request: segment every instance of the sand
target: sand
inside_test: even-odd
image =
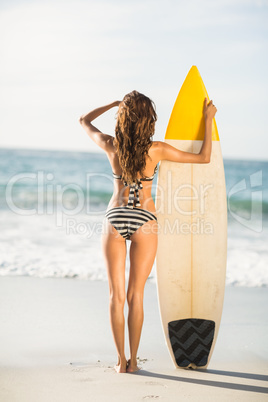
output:
[[[268,288],[249,288],[227,287],[221,326],[213,355],[207,370],[187,370],[175,369],[166,347],[158,311],[156,285],[148,281],[146,285],[144,302],[145,318],[139,352],[139,365],[143,368],[136,374],[117,374],[113,368],[117,358],[109,322],[108,301],[108,283],[99,281],[86,281],[71,279],[44,279],[29,277],[0,277],[0,400],[4,402],[83,401],[148,401],[152,400],[167,401],[216,401],[268,401],[268,316],[267,312],[268,300]],[[126,330],[126,354],[128,358],[127,332]]]

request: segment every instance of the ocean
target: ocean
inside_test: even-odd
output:
[[[95,280],[108,281],[101,248],[101,236],[102,222],[113,188],[113,183],[111,167],[105,154],[82,152],[17,149],[7,149],[1,148],[0,154],[0,275],[20,275],[40,277],[75,278],[83,280]],[[228,211],[228,244],[226,285],[253,287],[268,287],[268,161],[236,160],[225,159],[224,163]],[[148,280],[154,282],[156,278],[155,265]],[[126,278],[129,270],[129,259],[126,263]],[[153,196],[157,180],[157,174],[153,183]]]

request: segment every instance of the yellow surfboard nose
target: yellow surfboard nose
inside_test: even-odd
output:
[[[205,124],[203,115],[204,99],[207,98],[209,103],[209,98],[204,84],[200,74],[196,66],[192,66],[187,75],[179,93],[173,108],[166,132],[165,139],[184,140],[204,140]],[[213,119],[212,128],[212,141],[219,141],[219,137],[215,119]]]

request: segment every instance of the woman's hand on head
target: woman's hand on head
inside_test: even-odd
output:
[[[116,101],[114,102],[115,106],[119,106],[121,102],[122,101]]]
[[[208,104],[207,102],[207,98],[205,98],[204,103],[203,112],[205,120],[210,119],[211,121],[214,117],[217,111],[217,109],[215,105],[214,106],[212,99]]]

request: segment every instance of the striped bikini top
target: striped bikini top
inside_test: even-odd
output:
[[[139,196],[139,190],[143,189],[143,187],[141,181],[151,181],[153,180],[158,168],[156,164],[153,175],[149,177],[145,177],[140,179],[137,179],[137,183],[129,184],[127,184],[124,180],[124,186],[129,186],[130,188],[129,197],[127,207],[132,208],[132,210],[134,206],[138,206],[137,207],[141,206]],[[114,179],[122,180],[122,175],[118,175],[113,172],[113,175]]]

